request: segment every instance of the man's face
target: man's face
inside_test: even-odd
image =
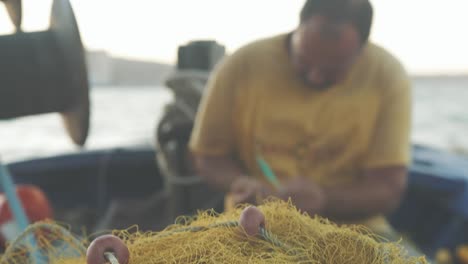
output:
[[[315,16],[300,25],[296,31],[292,35],[290,46],[290,57],[295,70],[307,86],[317,89],[326,89],[344,80],[347,74],[358,56],[361,49],[361,42],[357,30],[350,24],[345,23],[339,24],[331,24],[326,18],[319,16]]]

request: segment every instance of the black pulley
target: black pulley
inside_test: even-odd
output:
[[[22,16],[22,1],[20,0],[0,0],[4,3],[8,13],[11,21],[15,27],[17,32],[21,30]]]
[[[0,36],[0,119],[4,119],[37,114],[56,112],[61,112],[66,130],[75,144],[84,145],[88,134],[90,114],[89,105],[89,88],[84,51],[76,21],[70,4],[68,0],[53,0],[49,30],[44,31],[27,33],[20,30],[21,20],[21,2],[17,0],[2,0],[6,5],[15,6],[9,14],[19,14],[19,18],[11,18],[17,28],[17,32],[13,34]]]

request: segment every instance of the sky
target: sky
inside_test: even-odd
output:
[[[184,44],[191,40],[200,39],[214,39],[227,47],[228,53],[255,39],[293,30],[298,22],[298,15],[304,0],[138,0],[71,0],[80,29],[83,41],[86,47],[93,50],[104,50],[115,56],[168,63],[175,63],[178,45]],[[400,59],[409,71],[414,74],[449,74],[468,73],[468,35],[463,27],[468,24],[468,0],[371,0],[375,10],[375,16],[371,38],[376,43],[386,48]],[[29,31],[41,30],[47,28],[51,0],[24,0],[24,30]],[[0,34],[8,34],[12,29],[4,9],[0,7]]]

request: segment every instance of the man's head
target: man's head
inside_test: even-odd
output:
[[[362,48],[367,42],[369,37],[373,13],[372,7],[368,0],[307,0],[300,14],[300,23],[298,27],[291,36],[290,45],[290,57],[295,69],[301,78],[308,86],[318,89],[324,89],[343,81],[359,54]]]

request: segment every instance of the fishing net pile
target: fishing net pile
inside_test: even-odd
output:
[[[213,211],[200,212],[194,217],[181,217],[171,226],[160,232],[139,232],[136,228],[120,231],[114,231],[113,234],[121,238],[130,252],[130,264],[168,263],[360,263],[395,263],[427,263],[423,257],[417,258],[408,256],[405,250],[398,243],[380,243],[362,227],[340,227],[322,218],[312,218],[300,212],[289,202],[272,200],[259,207],[265,218],[265,225],[261,227],[258,235],[249,237],[239,223],[239,218],[243,208],[230,212],[218,214]],[[49,223],[42,223],[31,227],[26,233],[35,235],[35,242],[31,244],[31,239],[25,234],[10,246],[0,262],[9,264],[32,263],[27,260],[37,255],[54,264],[86,264],[86,241],[78,241],[62,228]]]

